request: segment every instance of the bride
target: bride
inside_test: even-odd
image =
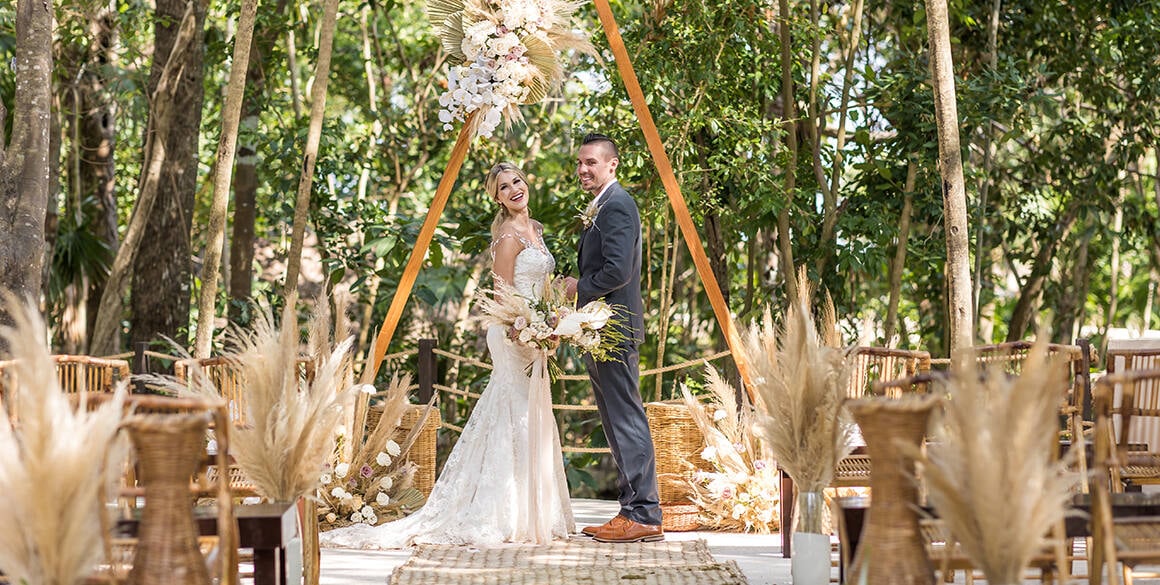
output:
[[[400,548],[414,544],[429,543],[485,546],[506,543],[546,543],[553,538],[566,538],[575,528],[565,476],[559,437],[551,412],[544,413],[553,437],[548,445],[529,441],[529,375],[525,373],[535,357],[535,351],[509,342],[505,325],[491,325],[487,331],[487,343],[493,363],[492,376],[473,410],[425,505],[411,516],[375,527],[359,524],[320,534],[322,545],[369,549]],[[511,285],[527,298],[539,298],[537,288],[555,268],[555,261],[543,242],[541,224],[530,217],[528,210],[530,189],[523,171],[511,163],[501,162],[491,169],[485,180],[486,191],[500,206],[493,225],[491,251],[495,278]],[[549,478],[539,477],[539,470],[551,470]]]

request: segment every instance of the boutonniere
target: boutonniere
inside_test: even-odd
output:
[[[583,229],[588,230],[594,223],[595,219],[598,214],[600,209],[597,205],[590,205],[576,216],[581,222]]]

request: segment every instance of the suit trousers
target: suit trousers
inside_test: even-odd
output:
[[[661,521],[654,448],[646,414],[639,391],[639,352],[636,343],[629,342],[622,346],[623,351],[612,361],[595,362],[587,353],[584,359],[592,384],[604,431],[618,471],[617,477],[618,497],[621,515],[641,524],[660,525]]]

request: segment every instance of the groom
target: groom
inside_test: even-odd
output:
[[[582,188],[594,197],[585,216],[592,218],[581,233],[578,254],[579,280],[568,278],[568,295],[576,294],[578,307],[601,297],[610,304],[622,307],[618,314],[629,321],[622,326],[626,339],[614,361],[596,362],[586,353],[585,361],[607,440],[617,467],[620,510],[618,515],[603,525],[586,527],[581,531],[601,542],[621,543],[663,540],[653,445],[645,412],[639,392],[639,343],[643,341],[643,306],[641,290],[642,239],[640,217],[635,201],[616,180],[615,172],[619,163],[617,146],[608,136],[591,133],[584,138],[578,155],[577,172]]]

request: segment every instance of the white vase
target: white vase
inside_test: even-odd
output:
[[[830,538],[828,534],[823,533],[823,516],[825,508],[824,494],[820,491],[799,491],[796,498],[796,514],[792,537],[791,575],[793,585],[828,585],[830,581],[831,558],[830,551]]]

